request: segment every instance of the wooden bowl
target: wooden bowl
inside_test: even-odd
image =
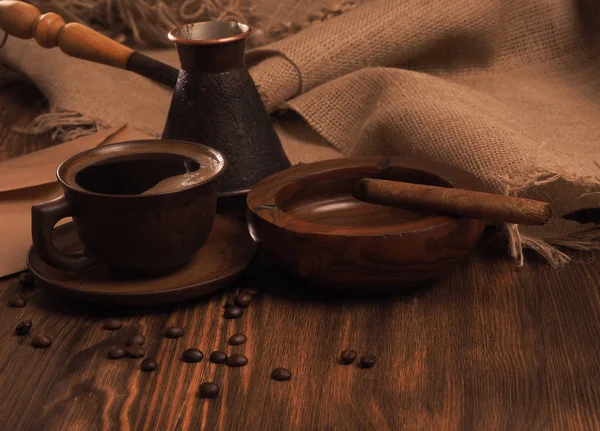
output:
[[[445,273],[459,262],[474,246],[483,232],[485,222],[480,220],[421,213],[362,202],[352,196],[352,184],[362,177],[376,178],[483,191],[482,183],[471,174],[443,165],[403,158],[366,157],[330,160],[298,166],[271,176],[258,183],[250,192],[247,199],[249,229],[253,238],[273,259],[294,273],[311,282],[327,288],[373,292],[387,292],[421,285]]]

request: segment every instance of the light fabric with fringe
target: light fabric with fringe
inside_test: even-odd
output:
[[[85,116],[76,112],[62,110],[58,108],[54,108],[50,112],[39,115],[26,127],[15,127],[14,130],[19,133],[31,135],[37,135],[49,133],[52,140],[56,142],[65,142],[96,133],[101,130],[109,128],[110,127],[99,120]]]

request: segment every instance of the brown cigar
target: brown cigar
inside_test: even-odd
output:
[[[416,211],[433,212],[497,222],[502,222],[529,225],[542,225],[548,222],[551,217],[551,210],[548,203],[527,199],[460,189],[365,178],[356,182],[354,186],[354,197],[365,202],[387,206],[400,207]]]

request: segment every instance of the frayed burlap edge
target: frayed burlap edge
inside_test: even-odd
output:
[[[57,143],[61,143],[96,133],[101,130],[109,128],[109,126],[101,121],[83,115],[76,112],[59,109],[53,109],[48,112],[35,117],[26,127],[15,127],[12,129],[18,133],[30,135],[39,135],[49,133],[52,140]]]
[[[506,224],[505,227],[509,240],[509,253],[516,261],[518,267],[523,267],[525,262],[523,250],[528,248],[533,250],[544,258],[552,267],[556,268],[568,263],[573,259],[567,254],[564,249],[587,251],[600,250],[600,227],[593,227],[583,231],[571,234],[562,238],[549,238],[544,240],[525,235],[520,232],[517,225],[510,224]]]
[[[587,251],[600,250],[600,226],[594,226],[559,237],[550,237],[542,239],[526,235],[521,232],[518,225],[512,224],[504,224],[504,228],[508,236],[509,242],[509,253],[516,261],[519,267],[524,266],[524,258],[523,249],[530,248],[540,255],[554,268],[561,266],[571,261],[572,257],[566,253],[564,249]],[[533,188],[553,183],[560,180],[564,180],[578,185],[594,187],[600,189],[600,178],[596,176],[579,176],[570,172],[564,167],[568,162],[554,169],[533,168],[526,173],[516,176],[501,176],[497,178],[505,185],[505,194],[511,196],[518,196]],[[598,194],[600,190],[582,194],[576,198],[582,198],[591,194]],[[599,169],[600,165],[594,162]]]

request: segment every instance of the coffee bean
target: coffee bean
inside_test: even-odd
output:
[[[246,343],[247,339],[246,335],[242,333],[236,333],[229,338],[229,344],[234,346],[239,345]]]
[[[203,398],[213,398],[217,396],[219,394],[220,388],[218,385],[212,382],[205,382],[200,385],[199,390],[199,396]]]
[[[182,327],[176,326],[171,326],[166,329],[164,335],[168,338],[178,338],[183,336],[184,334],[184,330]]]
[[[225,303],[223,308],[227,308],[233,306],[235,306],[235,304],[233,300],[227,300]]]
[[[224,317],[228,319],[235,319],[241,317],[243,314],[243,309],[237,306],[230,306],[226,308],[224,313]]]
[[[8,302],[9,307],[21,308],[25,306],[26,304],[26,300],[21,296],[17,294],[11,296]]]
[[[239,306],[240,307],[245,308],[249,306],[252,301],[253,297],[251,294],[243,292],[243,293],[238,294],[238,295],[235,299],[235,304]]]
[[[128,347],[127,351],[127,355],[132,358],[141,358],[145,356],[145,350],[142,346],[136,345],[132,345]]]
[[[204,356],[203,352],[198,349],[194,348],[189,348],[183,352],[182,357],[181,356],[182,361],[190,363],[196,363],[201,361],[204,357]]]
[[[290,371],[288,369],[279,367],[274,369],[271,375],[274,380],[281,381],[286,381],[291,379],[292,375]]]
[[[19,279],[20,283],[25,286],[29,286],[33,285],[35,280],[33,276],[30,272],[26,271],[20,274]]]
[[[122,326],[122,322],[120,319],[114,318],[109,318],[105,320],[103,324],[103,328],[107,330],[117,330],[121,328]]]
[[[340,362],[347,365],[352,363],[356,360],[357,356],[357,352],[353,350],[344,350],[340,355]]]
[[[141,362],[140,367],[142,371],[149,372],[156,370],[158,366],[158,364],[156,360],[152,358],[146,358]]]
[[[114,347],[110,349],[109,349],[107,353],[107,357],[110,359],[120,359],[124,357],[126,353],[125,349],[121,347]]]
[[[32,321],[30,320],[24,320],[17,324],[15,331],[17,335],[25,335],[29,333],[32,327]]]
[[[33,347],[40,348],[45,348],[51,345],[52,341],[52,340],[49,336],[42,334],[37,334],[32,337],[31,344]]]
[[[234,354],[227,359],[226,364],[227,366],[232,367],[242,367],[248,364],[248,359],[245,355],[241,354]]]
[[[146,342],[146,337],[142,334],[136,334],[132,336],[127,340],[126,345],[130,346],[131,345],[142,345]]]
[[[256,296],[260,294],[260,292],[258,289],[250,287],[244,287],[246,288],[242,288],[241,291],[249,294],[253,296]]]
[[[372,355],[362,355],[360,359],[360,366],[363,368],[369,368],[373,367],[377,360],[376,356]]]
[[[211,363],[220,364],[224,363],[228,360],[227,354],[221,351],[213,351],[210,355],[209,359]]]

